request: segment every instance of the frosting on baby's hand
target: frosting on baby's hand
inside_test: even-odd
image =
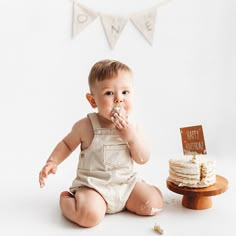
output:
[[[121,114],[125,114],[126,112],[124,108],[119,106],[115,106],[112,108],[111,115],[111,121],[114,122],[116,118],[113,116],[116,114],[120,115]]]

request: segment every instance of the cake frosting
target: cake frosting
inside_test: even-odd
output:
[[[200,188],[207,187],[214,184],[216,181],[216,168],[215,161],[209,160],[206,158],[199,158],[201,157],[194,158],[190,158],[184,157],[186,158],[178,159],[170,159],[169,162],[169,174],[168,181],[169,181],[181,187]]]
[[[116,113],[120,115],[123,114],[125,114],[125,109],[122,107],[118,106],[114,106],[112,109],[112,111],[111,111],[113,115],[112,114],[111,121],[114,122],[115,121],[114,114]]]
[[[119,106],[114,106],[112,109],[113,112],[118,113],[120,114],[125,112],[124,108]]]

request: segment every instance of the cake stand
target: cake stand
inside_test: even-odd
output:
[[[226,191],[228,187],[228,180],[222,176],[218,175],[216,177],[216,183],[213,185],[208,187],[202,188],[195,188],[179,187],[173,183],[167,180],[167,185],[168,189],[176,193],[184,195],[183,196],[182,201],[182,205],[187,208],[198,210],[207,209],[212,207],[212,201],[211,196],[214,196],[222,193]]]

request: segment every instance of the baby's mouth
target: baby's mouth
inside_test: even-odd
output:
[[[115,106],[115,108],[114,106],[112,110],[119,113],[120,112],[122,108],[119,106]]]
[[[114,106],[112,109],[112,113],[116,113],[120,114],[124,112],[125,110],[123,107],[119,106]]]

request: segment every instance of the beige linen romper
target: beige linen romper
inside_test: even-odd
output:
[[[95,189],[103,197],[107,204],[107,213],[115,213],[123,210],[130,195],[138,179],[137,173],[134,170],[134,163],[131,157],[129,149],[126,142],[124,142],[118,134],[116,128],[101,128],[98,118],[96,113],[90,113],[88,116],[93,127],[94,137],[91,145],[80,153],[77,171],[77,176],[72,183],[70,190],[74,194],[80,187],[85,186]]]

